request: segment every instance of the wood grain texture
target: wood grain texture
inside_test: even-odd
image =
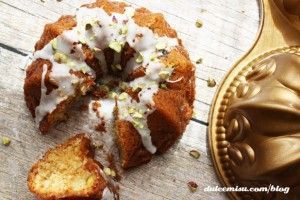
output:
[[[214,171],[207,146],[207,120],[211,102],[216,88],[208,88],[206,81],[209,77],[214,78],[218,84],[236,59],[246,52],[255,38],[259,22],[259,6],[256,1],[236,0],[154,0],[150,1],[144,0],[127,0],[127,2],[139,7],[143,6],[155,11],[163,13],[169,22],[178,32],[190,54],[192,61],[203,58],[203,63],[197,66],[197,94],[195,104],[196,115],[189,125],[181,141],[164,155],[157,157],[149,164],[126,172],[121,183],[121,199],[225,199],[226,195],[217,193],[207,193],[202,190],[207,186],[215,186],[219,184]],[[21,69],[26,55],[32,53],[33,47],[40,35],[45,24],[57,20],[61,14],[74,14],[76,8],[83,3],[92,2],[88,0],[64,0],[60,2],[53,0],[46,0],[45,4],[39,0],[0,0],[0,110],[0,136],[9,136],[12,140],[10,147],[0,146],[0,200],[18,199],[25,200],[34,199],[28,191],[26,183],[27,173],[31,166],[48,148],[52,147],[66,139],[76,132],[82,131],[82,126],[74,116],[66,123],[58,125],[50,135],[43,136],[39,134],[30,114],[25,105],[23,94],[23,81],[26,73]],[[199,184],[199,190],[192,195],[185,184],[192,180]],[[187,153],[194,148],[202,152],[199,160],[192,159]],[[197,19],[203,20],[203,26],[200,30],[194,26]]]

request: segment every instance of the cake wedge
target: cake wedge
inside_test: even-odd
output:
[[[32,166],[28,176],[28,186],[30,190],[38,199],[45,200],[74,200],[78,199],[83,200],[106,199],[118,199],[117,195],[112,192],[114,190],[108,179],[102,171],[102,166],[100,163],[93,159],[93,152],[91,146],[91,141],[83,134],[78,134],[55,148],[48,150],[44,157]]]

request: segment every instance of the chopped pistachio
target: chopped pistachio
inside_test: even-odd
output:
[[[176,65],[177,64],[169,63],[166,65],[166,68],[174,68]]]
[[[165,89],[167,89],[167,85],[165,83],[161,83],[160,86],[160,88]]]
[[[120,101],[123,101],[127,99],[128,98],[128,94],[124,92],[120,94],[118,98]]]
[[[115,23],[111,23],[110,22],[109,27],[116,29],[117,28],[117,24]]]
[[[139,54],[135,61],[137,61],[135,62],[139,64],[143,63],[144,58],[143,57],[141,54]]]
[[[162,55],[165,56],[168,54],[168,51],[164,49],[162,50],[161,51]]]
[[[142,129],[144,128],[144,125],[139,121],[135,119],[131,122],[133,123],[134,127]]]
[[[94,25],[96,25],[100,26],[101,25],[101,21],[99,19],[95,19],[93,22]]]
[[[67,63],[68,58],[67,55],[64,54],[59,52],[56,52],[54,55],[54,60],[58,63]]]
[[[111,175],[112,177],[116,177],[116,173],[112,168],[111,170]]]
[[[146,85],[145,83],[139,83],[138,86],[138,88],[142,89],[147,86]]]
[[[103,144],[98,144],[94,143],[93,145],[92,143],[92,147],[95,149],[100,149],[98,150],[103,149]]]
[[[187,184],[189,188],[192,193],[196,192],[198,188],[198,186],[195,182],[191,181],[187,183]]]
[[[139,127],[137,126],[141,123],[139,121],[135,120],[133,120],[132,123],[134,126],[135,127]]]
[[[128,88],[128,84],[125,82],[121,82],[119,85],[119,87],[123,90],[127,89]]]
[[[132,86],[132,90],[135,91],[141,87],[137,84],[135,84]]]
[[[122,44],[120,42],[116,41],[111,41],[109,45],[109,47],[119,53],[121,52],[122,48]]]
[[[90,42],[91,40],[95,40],[96,38],[96,36],[94,35],[89,38]]]
[[[58,47],[57,39],[56,38],[54,39],[50,42],[53,50],[56,51]]]
[[[115,65],[116,69],[121,70],[122,70],[122,66],[120,64],[116,64],[118,65]]]
[[[59,88],[58,93],[60,97],[64,97],[66,94],[66,92],[60,89]]]
[[[106,92],[110,92],[108,91],[110,90],[108,86],[104,85],[100,85],[99,88],[104,91]]]
[[[162,70],[159,72],[159,76],[160,78],[165,80],[166,79],[170,76],[170,75],[169,71]]]
[[[92,186],[95,180],[95,177],[92,175],[88,177],[86,181],[87,185],[88,186]]]
[[[80,88],[81,94],[84,95],[87,93],[88,87],[86,85],[82,85]]]
[[[99,48],[95,47],[94,46],[93,51],[97,53],[103,51]]]
[[[210,87],[215,87],[216,85],[216,81],[214,79],[210,78],[207,80],[207,86]]]
[[[197,28],[201,28],[203,26],[203,22],[202,21],[198,19],[195,24]]]
[[[11,142],[10,138],[9,138],[5,136],[3,136],[2,139],[2,143],[4,146],[8,146]]]
[[[116,173],[113,169],[106,167],[103,169],[103,172],[108,176],[110,176],[115,177],[116,175]]]
[[[196,62],[196,64],[201,64],[203,61],[202,57],[201,59],[200,57]]]
[[[142,38],[142,37],[145,35],[141,33],[137,33],[135,37],[138,39]]]
[[[120,29],[119,34],[122,35],[126,35],[128,32],[128,27],[126,26],[124,26]]]
[[[118,96],[116,92],[111,91],[109,94],[109,97],[113,99],[114,99]]]
[[[79,40],[80,43],[82,44],[86,44],[86,39],[85,41],[84,37],[80,37]]]
[[[122,69],[122,66],[119,64],[115,64],[117,65],[112,65],[112,69],[114,72],[119,71],[123,70]]]
[[[81,66],[80,71],[82,71],[84,74],[88,72],[89,68],[88,67],[84,65],[85,66]]]
[[[108,176],[112,175],[111,174],[111,169],[106,167],[103,169],[103,172]]]
[[[92,29],[92,25],[89,23],[87,23],[85,27],[85,30],[89,30]]]
[[[162,50],[166,48],[167,46],[165,42],[160,42],[158,43],[157,43],[155,47],[156,47],[157,50]]]
[[[189,153],[189,155],[196,159],[199,159],[200,157],[200,153],[196,150],[191,150]]]
[[[136,110],[132,107],[128,109],[128,113],[131,114],[133,114],[135,111]]]
[[[153,54],[150,56],[150,60],[153,61],[155,60],[157,56],[155,55],[157,54]]]
[[[132,116],[134,118],[138,118],[139,119],[143,118],[143,115],[142,114],[138,112],[134,112]]]

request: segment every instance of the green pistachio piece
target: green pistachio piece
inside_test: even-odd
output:
[[[67,55],[64,54],[59,52],[56,52],[54,55],[54,60],[58,63],[67,63],[68,59]]]
[[[2,139],[2,144],[5,146],[9,146],[11,142],[10,138],[9,138],[5,136],[3,136]]]
[[[116,41],[112,41],[109,43],[109,47],[119,53],[121,52],[122,48],[122,44],[120,42]]]

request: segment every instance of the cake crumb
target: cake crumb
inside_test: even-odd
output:
[[[203,26],[203,22],[199,19],[198,19],[195,24],[197,28],[201,28]]]
[[[207,81],[207,86],[210,87],[215,87],[216,86],[216,82],[213,78],[209,78]]]
[[[191,181],[187,183],[188,186],[190,191],[193,193],[197,191],[198,187],[197,183],[193,182],[195,181]]]
[[[203,60],[202,58],[198,58],[200,59],[196,60],[196,64],[202,64]]]
[[[116,173],[113,169],[106,167],[103,169],[103,172],[108,176],[115,177],[116,175]]]
[[[92,149],[93,148],[96,150],[102,150],[104,146],[103,144],[97,143],[93,143],[92,145]]]

